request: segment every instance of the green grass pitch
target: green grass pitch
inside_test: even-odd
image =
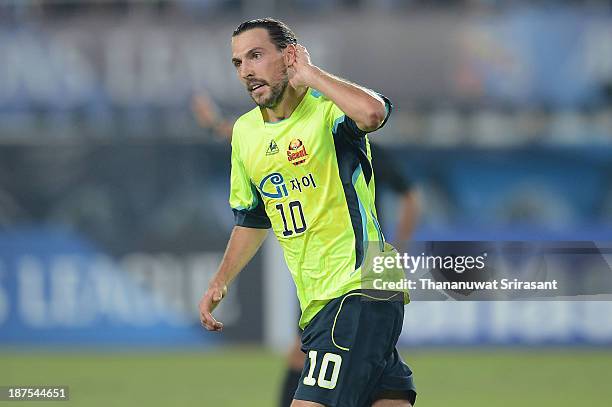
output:
[[[67,402],[51,402],[52,406],[224,406],[275,407],[284,364],[283,356],[255,348],[224,348],[206,352],[52,352],[0,351],[0,385],[69,385],[71,400]],[[431,350],[404,351],[403,356],[413,369],[419,393],[417,406],[429,407],[520,406],[524,407],[567,406],[609,407],[612,397],[612,350],[548,349],[536,349],[530,350],[491,348],[483,350]],[[29,406],[40,406],[40,402],[0,402],[0,407],[4,405]]]

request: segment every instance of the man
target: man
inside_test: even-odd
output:
[[[227,287],[258,250],[271,226],[283,249],[287,263],[296,284],[301,307],[302,349],[308,356],[292,406],[411,406],[416,396],[411,370],[403,363],[395,347],[402,327],[404,298],[399,292],[375,292],[361,290],[361,270],[369,243],[384,245],[374,206],[374,185],[367,134],[384,125],[392,107],[387,99],[376,93],[333,76],[313,65],[306,49],[298,43],[294,34],[285,24],[271,18],[244,22],[234,32],[232,38],[232,61],[239,77],[257,106],[235,122],[232,139],[232,167],[230,201],[236,222],[223,259],[199,305],[202,324],[210,331],[220,331],[224,326],[210,314],[227,293]]]
[[[376,176],[376,185],[375,204],[380,202],[381,186],[386,187],[394,193],[398,201],[393,241],[398,249],[404,247],[413,232],[417,222],[419,211],[419,196],[411,181],[404,173],[395,159],[382,147],[374,143],[370,142],[373,172]],[[213,135],[223,141],[231,141],[234,120],[223,115],[220,108],[206,92],[200,91],[192,100],[192,110],[197,121],[202,127],[211,130]],[[297,336],[287,355],[287,362],[281,387],[279,389],[279,407],[289,407],[292,403],[295,392],[300,380],[305,360],[305,354],[301,351],[301,340]],[[379,223],[384,229],[383,212],[377,211]]]
[[[373,172],[376,176],[376,187],[375,204],[380,202],[381,186],[385,187],[393,192],[398,201],[393,241],[397,248],[404,247],[413,232],[416,225],[420,209],[418,194],[411,181],[404,173],[395,159],[382,147],[374,143],[370,142]],[[223,115],[220,108],[206,92],[200,91],[192,100],[192,110],[197,121],[202,127],[211,130],[213,135],[223,141],[231,141],[234,120]],[[279,407],[289,407],[292,403],[295,392],[300,380],[305,360],[305,354],[301,351],[301,340],[297,336],[287,355],[287,361],[282,384],[279,390]],[[377,211],[379,223],[384,229],[383,212]]]

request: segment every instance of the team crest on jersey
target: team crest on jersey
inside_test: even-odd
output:
[[[279,151],[279,149],[275,141],[272,139],[270,142],[266,151],[266,155],[273,155],[278,153]]]
[[[288,161],[294,165],[299,165],[305,162],[308,155],[305,147],[303,143],[300,139],[293,139],[290,143],[288,147],[287,153]]]

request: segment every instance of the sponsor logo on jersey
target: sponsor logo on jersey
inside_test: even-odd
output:
[[[279,151],[279,149],[275,141],[273,140],[271,140],[266,151],[266,155],[273,155],[278,153]]]
[[[308,155],[305,147],[303,143],[300,139],[293,139],[290,143],[287,152],[288,161],[294,165],[299,165],[305,162]]]
[[[288,196],[288,192],[286,184],[282,174],[278,173],[271,173],[262,179],[259,185],[259,189],[262,195],[271,198],[276,199]]]

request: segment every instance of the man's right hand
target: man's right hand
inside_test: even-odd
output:
[[[199,304],[200,320],[202,325],[209,331],[221,331],[223,328],[223,324],[215,319],[212,315],[212,312],[224,297],[227,293],[227,286],[223,285],[223,289],[218,286],[211,286],[202,297]]]
[[[234,226],[222,261],[217,272],[210,282],[209,287],[199,303],[200,322],[208,331],[221,331],[224,325],[212,316],[212,312],[220,302],[227,295],[227,287],[231,282],[253,257],[265,239],[267,234],[267,229],[260,229],[238,226]]]

